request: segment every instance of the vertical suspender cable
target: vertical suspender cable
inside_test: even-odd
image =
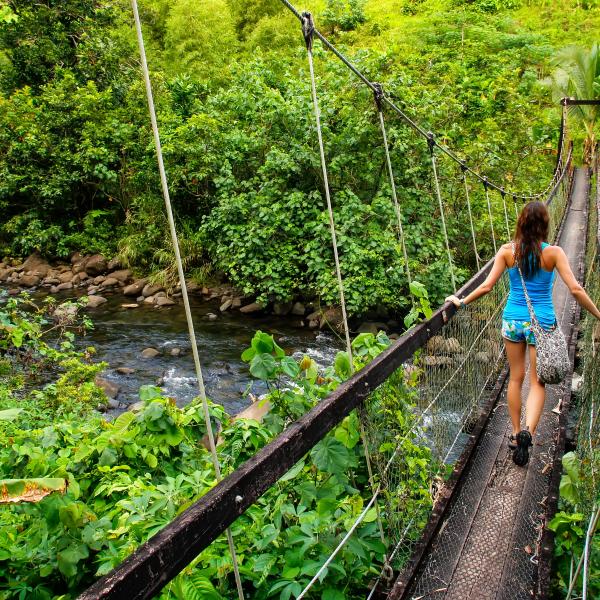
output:
[[[157,156],[161,185],[165,203],[171,237],[174,250],[189,334],[200,396],[202,403],[211,455],[217,481],[221,482],[222,476],[214,438],[198,350],[185,279],[169,193],[156,115],[141,26],[137,4],[137,0],[131,0],[133,11],[149,110]],[[235,549],[231,532],[229,527],[226,531],[231,556],[239,600],[244,600],[244,598]]]
[[[467,170],[465,165],[461,163],[461,170],[462,170],[465,193],[467,203],[473,246],[474,253],[478,272],[480,269],[480,258],[477,249],[476,239],[473,220],[472,214],[472,210],[470,200],[467,177]]]
[[[513,202],[514,211],[515,215],[515,221],[518,221],[519,213],[519,211],[517,201],[517,197],[514,193],[512,196]]]
[[[494,254],[498,253],[497,252],[497,247],[494,229],[492,211],[490,198],[489,193],[489,187],[488,183],[487,178],[484,178],[484,187],[489,216],[490,226],[493,244],[494,250]]]
[[[350,363],[351,372],[354,371],[352,351],[345,303],[343,282],[339,260],[335,224],[330,193],[324,147],[321,128],[320,113],[317,94],[312,49],[315,29],[312,14],[304,11],[301,16],[302,29],[307,49],[311,82],[311,88],[317,131],[324,185],[328,211],[334,256],[340,296],[347,351]],[[368,445],[362,419],[359,419],[361,435],[370,483],[373,488],[374,482]],[[378,503],[375,503],[378,524],[381,540],[385,545],[385,538]],[[387,558],[384,556],[384,564],[387,564]]]
[[[321,128],[320,113],[316,88],[314,69],[312,48],[313,42],[314,26],[312,15],[307,12],[302,12],[302,28],[307,48],[309,67],[310,72],[312,97],[317,131],[325,193],[327,205],[332,242],[340,299],[347,351],[351,367],[353,370],[353,364],[351,344],[347,317],[343,283],[341,273],[337,242],[335,225],[331,201],[324,147]]]
[[[503,205],[505,220],[507,235],[507,241],[511,239],[510,227],[507,208],[506,199],[506,193],[503,187],[500,192],[503,204]]]
[[[394,175],[389,148],[383,112],[382,108],[383,90],[380,84],[375,84],[376,88],[374,93],[376,106],[377,106],[385,153],[392,194],[398,226],[398,232],[402,248],[409,290],[412,282],[405,237],[402,222],[402,216],[397,194]],[[410,293],[412,299],[412,291]]]
[[[453,290],[456,294],[457,289],[455,279],[453,262],[449,242],[445,219],[444,209],[441,194],[437,170],[435,151],[435,139],[433,133],[429,132],[427,140],[431,158],[436,193],[439,205],[442,228],[445,241],[446,248],[451,279]]]

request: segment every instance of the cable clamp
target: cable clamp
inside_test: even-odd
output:
[[[500,193],[503,200],[505,199],[506,193],[505,189],[503,187],[501,188],[500,189]]]
[[[428,133],[427,131],[427,141],[430,154],[433,156],[434,152],[434,149],[436,145],[435,137],[433,132],[429,131]]]
[[[463,174],[464,174],[468,171],[468,167],[466,163],[466,162],[461,160],[460,163],[460,167]]]
[[[483,181],[484,189],[487,191],[490,186],[487,176],[483,176]]]
[[[301,20],[302,30],[306,45],[308,51],[312,51],[313,42],[315,29],[313,17],[311,13],[307,11],[303,11],[301,15]]]
[[[382,112],[382,105],[384,97],[384,93],[382,85],[379,83],[373,83],[373,87],[374,97],[375,103],[379,112]]]

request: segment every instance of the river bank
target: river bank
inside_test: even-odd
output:
[[[95,346],[95,359],[109,364],[99,380],[107,395],[106,413],[109,417],[120,413],[138,400],[138,390],[141,385],[157,384],[182,407],[198,394],[183,306],[178,291],[169,296],[160,290],[148,295],[147,281],[137,297],[124,293],[129,286],[141,287],[143,281],[107,262],[103,275],[93,275],[100,260],[88,261],[89,273],[81,270],[80,263],[50,265],[35,255],[22,263],[0,266],[0,285],[13,294],[27,289],[34,299],[41,300],[50,293],[60,302],[87,296],[87,311],[95,327],[76,343],[80,347]],[[223,405],[230,414],[236,414],[251,404],[251,398],[265,392],[264,385],[249,376],[248,365],[239,358],[258,329],[274,334],[280,345],[293,355],[307,354],[322,366],[332,364],[335,354],[343,345],[341,339],[327,328],[309,327],[301,322],[307,319],[296,314],[279,315],[262,310],[247,313],[228,307],[221,311],[223,303],[232,298],[231,290],[212,288],[208,290],[189,284],[191,305],[208,396],[214,401]]]

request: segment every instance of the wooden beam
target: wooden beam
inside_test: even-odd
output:
[[[418,325],[406,333],[395,343],[300,419],[292,424],[280,435],[134,552],[117,568],[99,580],[79,596],[79,600],[119,599],[128,600],[150,599],[155,595],[257,500],[282,476],[336,426],[373,391],[433,336],[437,334],[458,309],[448,302],[435,312],[430,319]],[[493,265],[491,260],[457,293],[464,297],[483,282]]]

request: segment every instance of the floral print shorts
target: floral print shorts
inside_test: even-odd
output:
[[[530,345],[535,345],[535,338],[533,333],[531,330],[531,325],[530,321],[504,320],[503,318],[502,323],[502,337],[513,342],[525,342]]]

